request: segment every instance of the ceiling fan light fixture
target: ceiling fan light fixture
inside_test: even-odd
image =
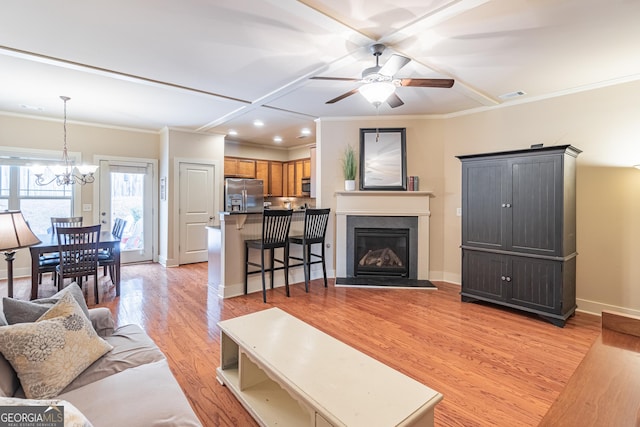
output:
[[[379,105],[386,101],[389,96],[395,91],[395,85],[391,82],[375,82],[369,83],[363,85],[359,88],[359,92],[363,95],[365,99],[372,104]]]

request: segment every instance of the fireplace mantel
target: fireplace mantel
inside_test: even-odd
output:
[[[418,217],[418,279],[429,280],[429,220],[430,215],[429,204],[430,198],[435,195],[429,191],[341,191],[336,193],[336,277],[346,277],[347,273],[346,263],[347,231],[347,216],[407,216]]]

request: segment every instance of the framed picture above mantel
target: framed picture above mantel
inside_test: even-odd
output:
[[[362,128],[360,132],[360,185],[359,190],[407,191],[406,177],[406,128]]]

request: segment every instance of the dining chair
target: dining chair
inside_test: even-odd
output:
[[[81,288],[83,277],[94,276],[94,285],[95,303],[99,304],[98,279],[98,248],[100,233],[100,225],[92,225],[94,226],[74,227],[57,227],[57,233],[60,262],[56,269],[58,280],[58,289],[64,288],[64,279],[71,278],[76,280]]]
[[[294,265],[289,264],[289,267],[303,266],[305,281],[305,290],[307,293],[309,289],[310,273],[310,269],[311,265],[321,263],[322,265],[324,281],[324,286],[327,287],[327,278],[325,258],[325,238],[330,211],[330,208],[318,209],[307,208],[305,212],[304,225],[303,234],[289,237],[289,243],[301,245],[302,249],[302,257],[292,256],[290,254],[290,258],[302,262]],[[320,254],[312,253],[312,245],[320,244],[321,250]]]
[[[103,274],[105,277],[107,274],[107,270],[113,284],[115,284],[115,256],[112,249],[108,248],[100,251],[98,255],[98,265],[104,269]],[[112,235],[116,237],[121,240],[127,223],[126,219],[116,218],[112,230]]]
[[[272,290],[274,286],[274,271],[282,269],[286,270],[284,274],[286,290],[286,295],[289,296],[288,268],[289,250],[288,238],[293,210],[265,210],[263,214],[262,235],[261,239],[253,239],[245,240],[244,292],[246,295],[248,291],[248,277],[250,274],[261,273],[262,279],[263,302],[266,303],[266,290],[265,271],[270,271],[270,282]],[[260,250],[261,261],[260,264],[250,261],[249,258],[250,249]],[[278,248],[283,248],[284,252],[284,256],[282,260],[274,258],[274,250]],[[270,260],[269,269],[265,265],[265,251],[269,251],[270,255]],[[258,270],[249,271],[249,265],[261,268]],[[274,262],[282,263],[282,267],[274,267]]]
[[[39,256],[38,275],[38,284],[42,283],[43,274],[48,273],[52,273],[52,278],[55,286],[57,286],[57,279],[56,268],[59,263],[59,255],[56,251],[51,253],[45,253]],[[77,227],[82,226],[83,217],[51,217],[51,226],[50,230],[52,234],[55,234],[57,227]]]
[[[75,217],[51,217],[52,232],[54,233],[58,227],[81,227],[83,224],[83,216],[77,216]]]

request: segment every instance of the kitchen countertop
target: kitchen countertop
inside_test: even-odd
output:
[[[260,215],[264,212],[262,211],[253,212],[235,211],[224,211],[219,213],[226,215]],[[296,208],[298,209],[293,209],[293,213],[300,212],[305,212],[305,208]],[[285,210],[287,209],[277,207],[275,207],[270,208],[265,210]]]

